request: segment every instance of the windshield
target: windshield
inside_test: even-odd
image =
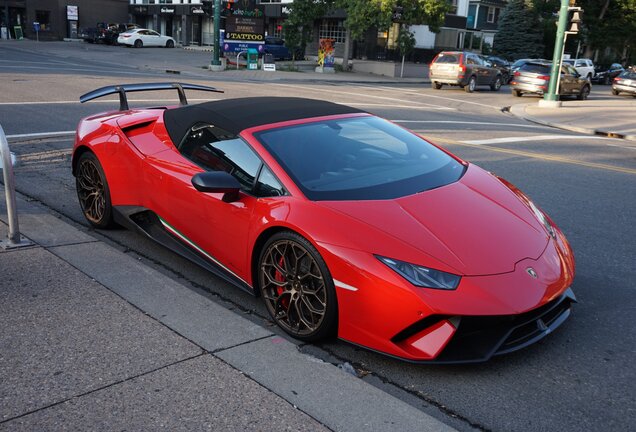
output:
[[[449,184],[461,178],[465,167],[447,154],[418,136],[388,121],[372,116],[366,116],[316,122],[264,131],[255,135],[292,178],[309,200],[369,200],[398,198]]]

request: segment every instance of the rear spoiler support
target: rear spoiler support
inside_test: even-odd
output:
[[[213,87],[184,83],[170,83],[165,82],[161,83],[151,83],[125,84],[112,86],[108,86],[97,89],[80,96],[80,102],[82,103],[112,94],[119,94],[120,109],[118,110],[123,111],[129,110],[127,98],[127,92],[146,91],[163,90],[176,89],[178,93],[181,105],[187,105],[187,100],[184,89],[222,93],[224,92]]]

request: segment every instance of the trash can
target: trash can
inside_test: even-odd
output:
[[[250,47],[247,51],[247,69],[250,70],[257,70],[258,68],[258,53],[257,49],[251,48]]]

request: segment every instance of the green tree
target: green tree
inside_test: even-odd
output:
[[[292,52],[292,67],[295,67],[296,52],[304,52],[306,45],[311,41],[314,21],[325,14],[331,2],[319,0],[296,0],[289,5],[290,12],[283,25],[283,29],[286,45]]]
[[[498,55],[511,59],[538,57],[542,57],[544,53],[543,44],[543,31],[539,21],[539,17],[530,0],[510,0],[507,6],[502,13],[499,19],[498,31],[495,36],[493,44],[493,51]]]
[[[598,56],[599,52],[609,49],[615,53],[616,60],[620,60],[627,63],[636,61],[636,0],[578,0],[576,4],[584,9],[582,18],[584,31],[582,35],[586,46],[585,57],[593,58]]]

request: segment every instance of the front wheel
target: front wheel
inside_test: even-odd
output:
[[[166,48],[174,48],[175,44],[173,40],[168,40],[166,43]]]
[[[98,228],[108,228],[113,226],[113,214],[109,187],[102,167],[96,156],[92,152],[88,151],[81,154],[77,163],[76,174],[76,188],[80,206],[85,217],[90,224]]]
[[[522,92],[518,90],[514,89],[511,92],[514,97],[520,97],[522,96]]]
[[[584,85],[577,96],[578,101],[579,100],[586,100],[588,97],[590,92],[590,88],[588,85]]]
[[[464,89],[467,93],[471,93],[475,90],[476,86],[476,80],[474,76],[471,76],[467,84],[464,88]]]
[[[618,90],[614,89],[611,90],[612,94],[616,96],[619,95],[620,92]]]
[[[134,43],[134,47],[137,48],[142,48],[143,46],[143,42],[139,39],[137,39]]]
[[[442,84],[437,82],[432,82],[432,87],[436,90],[440,90],[442,88]]]
[[[492,91],[499,91],[502,85],[501,77],[497,77],[495,81],[490,87]]]
[[[308,240],[294,232],[284,231],[274,235],[266,242],[259,257],[258,280],[261,293],[270,316],[285,332],[298,339],[306,341],[315,341],[335,334],[337,327],[337,300],[333,281],[326,265],[319,253]]]

